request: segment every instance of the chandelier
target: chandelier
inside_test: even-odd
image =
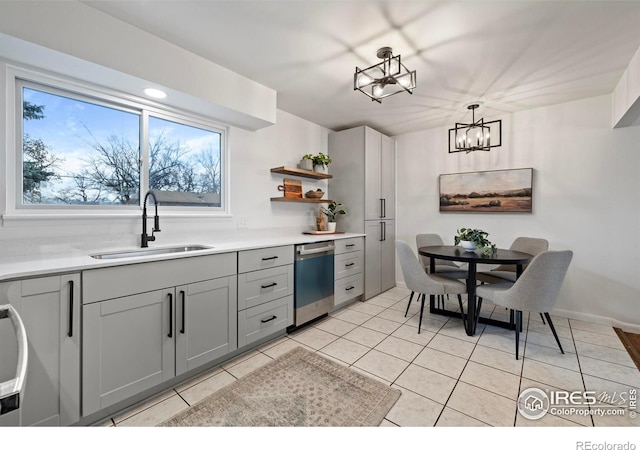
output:
[[[478,102],[467,106],[472,112],[472,121],[470,124],[456,123],[455,128],[449,129],[449,153],[480,151],[488,151],[492,148],[501,146],[501,120],[486,122],[482,118],[477,121],[475,119],[475,111],[480,105]]]
[[[402,64],[400,55],[393,56],[391,47],[382,47],[377,52],[377,57],[384,61],[365,69],[360,69],[356,66],[354,77],[354,90],[358,90],[380,104],[382,99],[401,92],[407,92],[411,95],[416,85],[416,71],[410,71]]]

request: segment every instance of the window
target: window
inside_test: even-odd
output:
[[[140,205],[141,193],[153,189],[160,204],[205,207],[217,211],[224,211],[225,156],[225,130],[205,120],[169,110],[164,111],[126,100],[119,101],[107,93],[103,97],[65,90],[18,79],[22,131],[18,133],[21,174],[17,206],[24,209],[61,208],[82,209],[86,207],[121,210]]]

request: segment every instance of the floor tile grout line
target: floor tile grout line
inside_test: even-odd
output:
[[[569,319],[569,328],[571,333],[573,346],[576,352],[576,356],[580,373],[580,377],[582,382],[582,386],[585,392],[586,390],[586,383],[584,377],[580,360],[580,356],[578,352],[577,347],[575,343],[575,337],[573,333],[573,329],[571,325],[571,321]],[[590,418],[591,426],[595,428],[595,422],[591,413]],[[591,405],[588,405],[589,411],[591,412]]]

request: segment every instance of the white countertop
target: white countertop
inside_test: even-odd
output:
[[[365,236],[364,234],[356,233],[310,235],[287,232],[280,234],[271,232],[264,235],[246,236],[237,239],[229,238],[224,240],[206,239],[199,239],[194,242],[188,241],[162,245],[150,243],[149,249],[163,248],[180,246],[203,245],[211,248],[194,251],[112,259],[93,259],[90,254],[109,253],[123,251],[139,250],[139,248],[109,248],[102,251],[94,251],[84,254],[77,251],[61,252],[44,256],[36,256],[0,259],[0,281],[12,279],[48,275],[52,274],[139,263],[207,255],[278,246],[300,244],[342,239]]]

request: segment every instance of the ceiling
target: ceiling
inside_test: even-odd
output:
[[[365,124],[392,136],[440,126],[453,126],[453,122],[471,119],[466,105],[481,100],[482,105],[475,115],[486,119],[526,109],[611,93],[640,44],[640,1],[634,1],[295,1],[135,1],[86,1],[86,4],[276,90],[278,108],[333,130]],[[355,66],[363,68],[379,63],[376,51],[383,46],[392,47],[409,69],[417,71],[417,87],[412,95],[402,93],[386,98],[380,105],[352,88]]]

